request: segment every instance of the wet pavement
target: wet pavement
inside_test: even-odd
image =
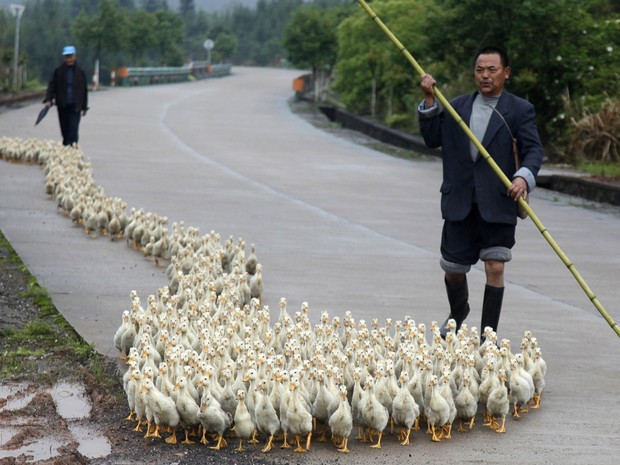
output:
[[[92,162],[95,180],[109,196],[121,196],[130,206],[150,210],[192,226],[255,243],[265,274],[264,303],[276,310],[279,297],[285,296],[292,310],[309,301],[315,323],[323,309],[340,316],[349,309],[357,319],[403,319],[407,314],[424,323],[444,319],[447,308],[438,251],[441,222],[439,211],[440,160],[408,160],[397,159],[322,132],[289,112],[286,100],[292,96],[291,83],[301,72],[236,67],[229,78],[177,85],[100,91],[91,96],[92,111],[82,120],[81,149]],[[620,398],[618,394],[620,339],[608,326],[530,220],[520,221],[513,261],[507,267],[506,295],[500,332],[517,346],[525,329],[536,335],[550,370],[542,408],[519,421],[508,421],[506,436],[482,429],[456,436],[450,443],[435,444],[421,435],[410,449],[390,443],[378,452],[359,446],[348,456],[337,456],[339,463],[390,463],[411,458],[428,463],[615,463],[620,449]],[[55,203],[45,198],[42,172],[35,166],[0,163],[0,227],[36,278],[51,292],[55,304],[75,329],[105,355],[116,356],[111,339],[129,302],[130,290],[137,290],[143,301],[166,282],[164,271],[121,242],[90,238],[55,210]],[[612,316],[619,320],[620,216],[616,210],[540,188],[532,195],[532,207]],[[40,126],[33,127],[39,104],[0,115],[2,135],[58,139],[56,118],[49,116]],[[479,265],[469,275],[472,310],[470,325],[478,325],[485,273]],[[336,459],[331,451],[317,450],[304,457],[304,462],[321,463]]]

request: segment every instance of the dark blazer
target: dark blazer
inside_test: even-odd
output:
[[[44,102],[55,100],[55,104],[61,109],[66,106],[67,96],[67,90],[66,75],[68,66],[62,62],[54,71],[48,85],[46,95]],[[82,68],[75,64],[74,87],[76,107],[76,111],[80,112],[88,109],[88,84],[86,74]]]
[[[443,182],[441,186],[441,209],[443,219],[451,221],[460,221],[468,216],[475,198],[484,221],[491,222],[513,224],[517,222],[515,201],[507,196],[507,188],[479,153],[476,162],[472,161],[469,138],[455,120],[445,109],[441,112],[431,117],[420,116],[420,129],[427,146],[434,148],[441,146],[443,162]],[[521,166],[529,169],[535,178],[541,166],[543,157],[543,150],[536,126],[534,106],[527,101],[504,91],[497,104],[496,109],[504,118],[511,130],[509,131],[501,117],[493,112],[485,134],[481,143],[510,180],[516,171],[510,131],[517,140]],[[469,125],[473,102],[478,92],[470,95],[464,95],[453,99],[450,103],[465,123]]]

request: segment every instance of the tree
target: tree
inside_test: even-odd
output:
[[[216,37],[214,47],[214,52],[216,57],[218,61],[224,62],[232,56],[237,47],[237,38],[233,34],[226,32],[222,32]]]
[[[186,18],[195,14],[195,4],[194,0],[180,0],[179,7],[179,12],[183,18]]]
[[[285,29],[283,40],[283,44],[287,51],[289,59],[296,67],[317,69],[334,63],[336,54],[336,37],[334,31],[330,29],[323,11],[312,5],[306,5],[295,11]]]
[[[168,7],[167,0],[140,0],[143,9],[148,12],[153,13],[159,10],[167,11]]]
[[[182,18],[176,13],[164,10],[156,10],[155,15],[156,23],[155,28],[157,32],[156,37],[156,48],[158,53],[160,65],[165,66],[179,66],[183,64],[184,60],[183,51],[181,47],[184,35],[183,22]]]
[[[324,81],[331,74],[331,70],[336,61],[337,41],[335,29],[332,19],[324,10],[312,5],[304,5],[294,12],[284,31],[283,45],[288,53],[288,58],[296,67],[305,68],[311,68],[315,92],[315,100],[317,100],[320,90],[319,80]]]
[[[254,46],[253,31],[255,20],[255,12],[244,6],[238,5],[232,11],[227,14],[217,17],[213,26],[211,32],[215,36],[224,31],[233,33],[238,39],[238,46],[232,58],[233,63],[254,64],[250,58],[252,55],[252,50]]]
[[[203,44],[209,33],[213,19],[212,16],[203,11],[199,11],[194,14],[184,18],[184,26],[185,32],[184,45],[183,47],[186,54],[196,60],[199,59],[204,59],[206,53],[204,49]]]
[[[128,53],[132,61],[131,66],[145,66],[147,62],[147,53],[154,48],[157,42],[156,23],[156,19],[155,15],[144,10],[134,10],[128,16],[129,22],[131,26],[128,31],[128,43],[132,45],[128,48]]]
[[[113,52],[122,50],[125,46],[127,37],[127,18],[124,10],[119,8],[117,0],[101,0],[98,11],[95,16],[89,17],[83,12],[79,14],[74,23],[73,28],[80,43],[94,51],[95,59],[102,59],[105,52]]]
[[[27,11],[22,18],[20,45],[20,49],[28,60],[28,73],[30,78],[40,79],[47,82],[54,68],[62,61],[61,53],[63,45],[72,44],[78,46],[79,61],[83,63],[88,59],[89,52],[78,43],[72,27],[72,19],[69,13],[68,4],[57,0],[43,0],[36,2],[28,2]],[[10,24],[15,25],[15,20],[11,17]],[[14,35],[14,27],[10,28]],[[12,37],[10,43],[14,43]],[[0,30],[4,30],[1,26]]]
[[[338,42],[338,60],[336,66],[336,88],[342,101],[351,111],[363,114],[371,113],[385,118],[395,114],[410,114],[414,111],[416,98],[422,98],[416,86],[417,76],[401,52],[391,43],[389,39],[368,16],[365,11],[359,8],[342,22],[337,30]],[[422,25],[426,19],[424,14],[433,6],[424,0],[377,0],[373,2],[373,9],[377,14],[414,56],[419,55],[424,50],[426,41],[422,29]]]
[[[599,0],[548,0],[544,2],[488,0],[444,0],[440,2],[441,10],[435,9],[427,20],[425,30],[430,39],[429,57],[441,64],[437,78],[441,82],[465,73],[473,85],[473,55],[483,45],[494,44],[503,46],[509,53],[513,72],[509,86],[510,91],[527,98],[535,104],[542,138],[545,143],[558,137],[566,130],[565,125],[554,117],[563,112],[565,98],[591,93],[615,95],[620,90],[617,76],[620,65],[619,54],[606,51],[618,37],[619,24],[614,21],[607,23],[603,18],[597,19],[588,11],[607,11]],[[610,19],[617,19],[617,14]]]
[[[279,63],[286,53],[281,42],[283,31],[291,16],[292,12],[302,4],[302,0],[260,0],[254,10],[238,5],[230,12],[220,17],[211,32],[215,38],[220,31],[216,31],[219,27],[235,35],[238,40],[238,46],[232,59],[233,63],[240,63],[264,66]]]

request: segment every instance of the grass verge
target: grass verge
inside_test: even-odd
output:
[[[604,178],[607,178],[611,181],[620,181],[620,164],[616,163],[588,162],[582,162],[578,164],[578,169],[582,170],[592,175],[597,176]]]
[[[36,279],[29,271],[0,230],[0,380],[26,380],[37,383],[53,383],[63,379],[87,379],[101,387],[116,391],[119,382],[113,366],[107,358],[97,353],[94,348],[80,337],[56,308],[47,289],[39,285]]]

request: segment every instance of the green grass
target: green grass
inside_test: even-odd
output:
[[[14,334],[14,338],[32,339],[45,341],[49,341],[57,337],[58,337],[58,332],[46,322],[42,320],[30,320],[23,329]]]
[[[10,379],[17,373],[32,372],[36,370],[36,364],[30,356],[25,356],[23,351],[20,355],[19,351],[13,352],[4,352],[0,358],[0,379]]]
[[[110,386],[110,382],[116,382],[116,378],[107,371],[103,358],[95,350],[93,345],[84,341],[56,308],[47,289],[41,286],[27,268],[0,230],[0,249],[6,249],[7,253],[0,256],[0,267],[9,267],[17,275],[26,282],[26,288],[19,297],[34,302],[39,309],[39,313],[20,327],[3,327],[0,331],[0,379],[18,378],[25,375],[38,377],[41,382],[51,381],[50,376],[54,377],[56,373],[40,372],[39,365],[49,358],[68,357],[69,361],[65,363],[66,368],[76,372],[87,372],[100,386]]]
[[[620,180],[620,164],[614,164],[598,162],[580,162],[577,167],[581,170],[596,176],[600,176]]]

